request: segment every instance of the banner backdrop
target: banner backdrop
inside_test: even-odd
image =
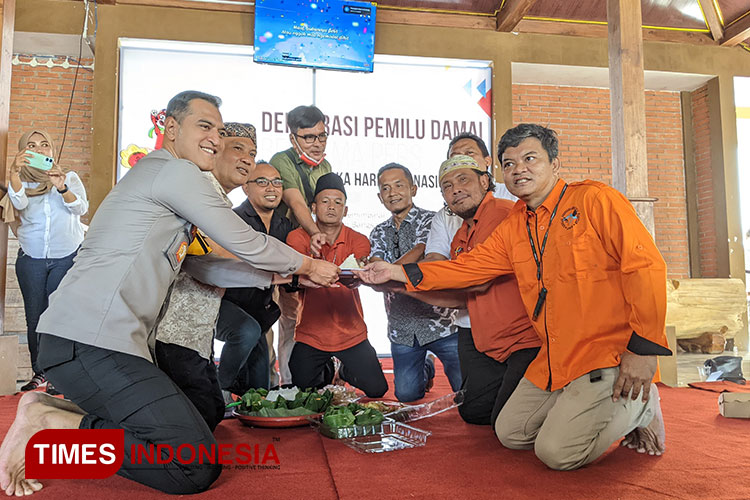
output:
[[[160,112],[171,97],[182,90],[195,89],[218,95],[224,101],[221,110],[224,121],[252,122],[258,130],[258,159],[269,159],[274,153],[290,146],[285,114],[298,105],[314,103],[326,114],[329,137],[326,153],[334,171],[343,177],[347,189],[349,212],[343,223],[368,236],[373,227],[391,216],[378,200],[376,173],[380,167],[390,162],[402,163],[412,171],[418,188],[415,205],[436,211],[444,205],[437,181],[438,166],[445,159],[450,138],[462,131],[472,132],[483,138],[491,149],[491,69],[488,62],[376,55],[373,73],[366,74],[261,65],[252,62],[252,48],[227,45],[121,39],[120,120],[118,179],[141,157],[160,145]],[[379,353],[390,353],[390,346],[386,336],[386,321],[381,294],[363,286],[360,291],[371,343]],[[235,204],[243,202],[244,194],[238,189],[229,195]]]

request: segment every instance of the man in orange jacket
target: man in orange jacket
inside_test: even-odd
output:
[[[534,448],[537,456],[550,468],[571,471],[595,460],[615,441],[626,435],[623,445],[657,456],[664,452],[664,429],[657,389],[652,381],[657,369],[656,355],[670,355],[665,334],[666,294],[666,265],[651,237],[627,199],[615,189],[593,180],[568,184],[559,178],[558,140],[554,131],[538,125],[522,124],[505,132],[497,148],[506,186],[520,199],[508,216],[485,242],[452,261],[396,266],[380,262],[369,265],[360,275],[365,282],[402,281],[410,291],[463,288],[483,284],[501,275],[515,273],[526,310],[542,340],[542,348],[496,420],[495,431],[504,446],[515,449]]]

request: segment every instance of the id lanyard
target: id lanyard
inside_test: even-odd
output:
[[[540,313],[548,292],[542,281],[542,261],[550,229],[560,203],[567,188],[567,182],[563,188],[551,214],[548,226],[538,252],[532,236],[529,223],[527,217],[526,226],[533,257],[537,268],[537,281],[542,283],[542,287],[538,294],[538,298],[532,316],[532,320],[536,320]]]

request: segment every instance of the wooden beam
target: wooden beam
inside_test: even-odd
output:
[[[496,31],[509,32],[513,31],[524,16],[534,4],[536,0],[507,0],[500,11],[497,14]]]
[[[707,26],[710,30],[714,40],[718,41],[722,39],[724,30],[713,0],[698,0],[701,8],[702,9]]]
[[[440,13],[393,10],[380,7],[377,13],[377,23],[432,26],[440,27],[463,28],[489,30],[494,30],[496,25],[495,18],[491,16],[481,16],[462,14],[450,14]]]
[[[722,46],[735,46],[746,39],[750,38],[750,10],[742,18],[726,27],[723,37],[720,42]]]
[[[533,33],[598,38],[606,38],[608,34],[607,26],[603,24],[593,24],[569,22],[546,21],[530,19],[522,19],[514,31],[525,33]],[[714,41],[709,34],[700,32],[679,31],[653,28],[643,28],[643,41],[650,41],[705,45],[716,45],[719,43]]]
[[[611,117],[612,153],[613,186],[632,200],[637,213],[652,235],[654,234],[653,201],[648,199],[648,159],[646,147],[645,94],[643,61],[643,44],[641,22],[641,0],[607,0]]]
[[[7,163],[7,155],[9,119],[11,88],[12,56],[15,16],[15,0],[0,0],[0,27],[2,31],[0,35],[0,183],[4,188],[6,184],[8,167]],[[5,309],[8,245],[8,227],[0,223],[0,335],[4,333],[5,321]],[[13,368],[13,382],[15,382],[15,368]]]
[[[222,3],[204,2],[200,0],[112,0],[112,2],[121,5],[134,5],[191,9],[234,12],[249,13],[254,12],[254,7],[251,2],[247,1],[233,0],[226,0]],[[100,0],[99,3],[108,3]]]

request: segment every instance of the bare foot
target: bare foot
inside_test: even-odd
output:
[[[42,485],[38,481],[25,478],[25,448],[28,441],[35,433],[48,428],[77,428],[84,413],[81,409],[71,402],[52,397],[40,392],[27,392],[21,398],[18,405],[16,417],[0,447],[0,489],[10,496],[15,494],[17,496],[29,495],[41,489]]]
[[[636,428],[627,435],[620,444],[631,449],[635,449],[639,453],[647,453],[654,456],[661,455],[665,449],[665,430],[661,408],[659,400],[659,394],[656,385],[652,383],[650,391],[650,397],[655,399],[655,413],[651,422],[645,427]]]

